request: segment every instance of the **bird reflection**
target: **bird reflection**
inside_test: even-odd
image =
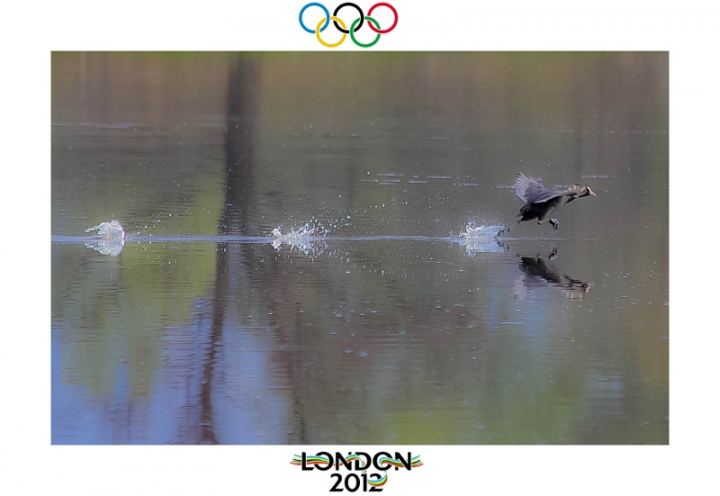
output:
[[[540,254],[535,257],[521,257],[519,267],[523,274],[516,279],[513,290],[514,296],[520,300],[524,300],[527,295],[537,288],[544,287],[551,285],[560,288],[566,298],[574,300],[583,300],[585,296],[595,284],[585,282],[570,277],[560,272],[552,265],[547,262]],[[549,262],[557,261],[558,255],[557,249],[555,246],[547,257]]]

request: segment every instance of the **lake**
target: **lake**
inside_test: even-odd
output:
[[[668,53],[570,53],[388,52],[356,53],[54,53],[52,57],[52,333],[52,444],[668,444],[669,436],[668,132],[669,128]],[[526,221],[497,238],[501,226],[513,224],[522,205],[511,187],[518,171],[540,179],[549,189],[588,184],[598,196],[577,199],[556,212],[559,229]],[[86,229],[119,220],[126,235],[107,240]]]

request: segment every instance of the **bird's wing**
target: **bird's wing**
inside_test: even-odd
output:
[[[562,192],[552,191],[547,189],[536,179],[526,176],[520,172],[515,179],[514,188],[517,196],[523,201],[527,203],[541,203],[556,197],[561,196]]]
[[[530,184],[535,182],[532,179],[526,176],[522,173],[518,173],[515,180],[514,185],[515,192],[519,199],[520,199],[524,202],[527,202],[526,196],[526,192]]]

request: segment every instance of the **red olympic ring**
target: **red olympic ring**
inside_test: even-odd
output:
[[[373,31],[379,34],[384,34],[389,32],[393,30],[396,26],[398,22],[398,14],[396,10],[393,6],[388,3],[381,2],[372,6],[369,10],[367,15],[371,17],[373,10],[377,7],[384,6],[390,8],[393,13],[395,17],[395,21],[390,28],[383,30],[376,29],[369,21],[368,25]]]

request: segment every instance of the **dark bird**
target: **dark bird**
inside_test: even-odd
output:
[[[558,208],[578,198],[586,196],[597,196],[589,187],[576,184],[564,190],[550,190],[544,187],[539,180],[518,173],[514,183],[515,194],[525,203],[517,217],[521,217],[515,224],[498,234],[504,235],[509,233],[511,229],[521,222],[537,219],[538,226],[548,221],[556,231],[560,223],[555,219],[550,217]]]

